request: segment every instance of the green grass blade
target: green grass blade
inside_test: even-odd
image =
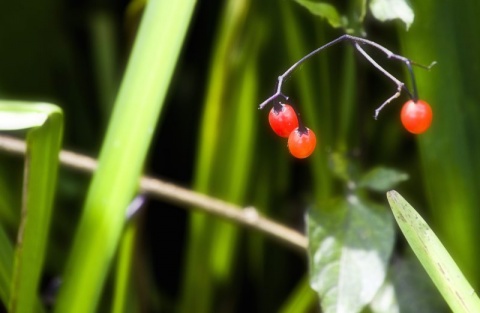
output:
[[[279,312],[282,313],[292,313],[311,312],[313,307],[318,307],[318,296],[315,292],[310,286],[309,282],[309,278],[310,277],[306,276],[298,283],[296,287],[280,309]]]
[[[0,102],[0,128],[7,128],[14,129],[34,127],[27,134],[27,150],[25,168],[22,213],[15,251],[9,306],[9,312],[38,312],[38,291],[45,255],[56,184],[58,167],[58,156],[60,149],[63,131],[63,114],[57,106],[42,103]]]
[[[131,285],[131,278],[132,266],[135,250],[135,244],[137,235],[138,225],[137,221],[132,221],[127,224],[123,233],[118,253],[118,261],[116,268],[113,304],[112,313],[123,313],[130,312],[132,295],[131,294],[134,289]]]
[[[480,43],[470,39],[475,37],[480,26],[477,16],[479,2],[467,2],[460,4],[456,2],[427,0],[411,2],[417,18],[409,31],[399,31],[402,47],[402,54],[418,62],[428,64],[433,61],[439,62],[430,72],[416,68],[415,73],[420,98],[429,102],[435,115],[431,128],[417,139],[421,164],[422,176],[430,207],[435,209],[432,214],[436,229],[444,244],[475,288],[480,288],[480,268],[477,261],[480,256],[480,251],[476,234],[480,217],[477,207],[480,202],[478,190],[478,178],[480,174],[480,132],[478,126],[480,111],[478,104],[480,93],[477,82],[480,71],[476,64],[480,50]]]
[[[92,52],[94,64],[96,82],[98,86],[99,102],[102,113],[102,117],[106,123],[110,115],[116,91],[118,84],[115,73],[118,57],[115,48],[118,46],[116,41],[115,30],[114,17],[106,12],[98,12],[91,17],[91,39],[93,43],[92,47]]]
[[[315,76],[307,65],[300,71],[294,73],[294,78],[290,84],[295,84],[298,90],[298,103],[294,103],[301,114],[302,118],[305,118],[304,122],[317,134],[318,147],[324,146],[328,143],[328,139],[323,138],[324,118],[322,118],[323,110],[328,107],[328,103],[319,103],[318,97],[319,97],[317,81]],[[280,3],[284,30],[287,39],[288,38],[286,50],[292,64],[303,57],[312,48],[308,46],[308,41],[301,26],[302,20],[295,16],[289,2],[284,1]],[[331,192],[331,183],[328,168],[328,162],[326,153],[321,153],[322,149],[317,149],[317,152],[313,154],[310,158],[316,200],[319,201],[327,199]],[[310,59],[310,66],[319,64]],[[325,59],[325,55],[321,55],[316,57]]]
[[[236,137],[232,131],[232,125],[239,123],[241,119],[229,119],[225,111],[237,109],[239,105],[245,106],[245,110],[256,110],[254,103],[245,103],[246,99],[252,97],[252,91],[246,90],[249,94],[242,94],[242,104],[227,92],[238,89],[232,69],[232,55],[238,53],[236,43],[245,24],[245,17],[251,1],[230,1],[223,3],[222,16],[211,63],[208,86],[200,129],[198,155],[196,162],[196,169],[194,187],[197,191],[211,194],[215,189],[215,196],[221,194],[222,198],[229,199],[238,187],[229,186],[233,179],[229,173],[233,166],[228,162],[232,152],[232,136]],[[179,311],[184,313],[193,312],[211,312],[214,290],[214,274],[225,275],[229,268],[227,258],[231,260],[232,251],[236,248],[234,243],[230,243],[222,238],[212,239],[214,234],[222,236],[222,232],[231,238],[235,236],[232,226],[214,222],[203,214],[192,214],[190,221],[188,247],[185,265],[182,295]],[[250,88],[251,82],[244,81],[239,83],[245,88]],[[220,251],[225,244],[232,245],[217,255],[216,251]],[[244,196],[239,195],[234,198],[235,203]],[[215,247],[214,242],[218,242],[221,246]],[[249,138],[245,135],[241,141]],[[230,136],[225,136],[226,131]]]
[[[7,164],[0,167],[0,219],[2,226],[6,229],[11,229],[17,227],[20,217],[20,213],[18,208],[20,208],[21,198],[17,196],[21,193],[21,175],[16,174],[11,176],[12,167]],[[6,159],[2,157],[0,162],[4,162]]]
[[[14,248],[3,227],[0,227],[0,299],[5,306],[9,302],[13,265],[14,252]]]
[[[245,71],[239,81],[238,94],[232,93],[238,102],[234,104],[235,109],[233,116],[228,119],[232,121],[232,134],[228,137],[234,145],[228,145],[229,152],[225,151],[226,158],[222,161],[230,165],[230,169],[224,172],[225,176],[219,179],[224,182],[225,190],[225,195],[228,200],[236,203],[243,204],[249,185],[248,183],[251,175],[251,167],[254,154],[254,144],[256,127],[257,123],[258,111],[252,104],[256,102],[257,96],[258,74],[256,70],[256,66],[255,61],[249,61],[245,66]],[[230,276],[237,247],[239,229],[234,225],[220,221],[215,221],[215,228],[212,240],[211,266],[219,281],[224,281]]]
[[[387,193],[387,197],[397,222],[410,245],[427,272],[451,308],[455,312],[480,312],[480,300],[477,295],[445,248],[428,225],[423,219],[406,200],[395,191],[391,191]]]
[[[95,311],[107,273],[121,234],[125,218],[125,210],[136,192],[146,156],[155,127],[191,17],[195,4],[195,0],[164,1],[153,0],[147,4],[128,65],[114,108],[113,114],[99,158],[99,166],[91,183],[78,229],[74,240],[73,249],[68,261],[63,284],[59,296],[55,312],[79,312],[86,313]]]

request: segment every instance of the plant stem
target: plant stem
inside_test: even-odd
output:
[[[260,215],[256,209],[252,207],[243,208],[239,206],[202,194],[156,178],[147,176],[142,176],[140,183],[140,192],[157,199],[181,206],[182,207],[188,209],[201,211],[207,214],[221,218],[234,223],[260,232],[281,243],[302,253],[306,250],[308,242],[305,236],[299,232]],[[71,169],[90,174],[97,170],[98,162],[94,159],[87,156],[69,151],[63,150],[59,154],[60,164]],[[25,155],[25,141],[8,136],[0,135],[0,150],[19,155]]]
[[[378,69],[398,86],[397,92],[383,103],[375,112],[375,117],[376,119],[381,109],[387,104],[399,96],[402,89],[404,89],[415,102],[418,98],[414,75],[411,66],[414,65],[418,65],[409,59],[399,55],[395,54],[381,45],[369,40],[362,38],[349,35],[343,35],[316,49],[303,57],[278,77],[275,93],[260,104],[258,109],[263,109],[267,104],[282,96],[286,101],[289,97],[282,93],[282,87],[284,82],[293,72],[297,68],[303,63],[313,56],[325,49],[334,45],[340,42],[347,41],[353,43],[355,47],[372,65]],[[371,46],[386,54],[387,58],[394,59],[405,63],[410,73],[413,87],[413,93],[406,88],[404,83],[400,81],[384,69],[369,56],[359,45],[363,44]],[[435,62],[427,67],[420,65],[419,66],[423,68],[428,69],[435,64]]]

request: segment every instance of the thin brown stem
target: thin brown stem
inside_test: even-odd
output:
[[[275,93],[268,98],[259,105],[259,109],[263,109],[265,107],[271,102],[278,101],[278,98],[288,99],[288,97],[282,93],[283,82],[302,64],[309,59],[323,50],[340,42],[347,41],[353,44],[355,47],[369,62],[397,85],[397,92],[386,101],[375,112],[375,119],[377,119],[379,113],[383,107],[391,101],[399,96],[402,89],[406,91],[409,97],[415,101],[418,100],[417,88],[412,68],[412,65],[418,66],[428,70],[437,62],[434,62],[428,66],[424,66],[414,62],[400,55],[395,54],[379,44],[366,39],[345,34],[327,43],[311,52],[303,57],[289,68],[281,75],[278,78]],[[410,92],[403,82],[400,81],[384,69],[365,52],[361,47],[361,45],[367,45],[376,48],[385,54],[388,59],[394,59],[402,62],[406,65],[411,77],[413,92]]]
[[[301,233],[272,220],[260,215],[256,209],[252,207],[248,207],[244,208],[176,185],[153,177],[143,176],[140,182],[140,192],[157,199],[178,205],[182,207],[196,211],[200,211],[223,219],[258,231],[300,252],[305,252],[307,245],[307,238]],[[61,150],[59,157],[60,163],[66,167],[85,173],[92,173],[97,167],[97,161],[90,157],[69,151]],[[18,155],[24,155],[26,150],[26,142],[9,136],[0,135],[0,149],[7,152]]]

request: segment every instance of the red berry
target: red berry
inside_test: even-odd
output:
[[[412,100],[408,100],[403,106],[401,112],[401,121],[406,130],[414,134],[420,134],[426,131],[430,127],[432,120],[433,113],[431,108],[429,104],[421,100],[415,102]]]
[[[293,130],[298,127],[298,120],[297,115],[293,107],[287,104],[281,104],[281,110],[276,110],[275,106],[270,110],[269,117],[269,123],[274,132],[279,136],[287,138]]]
[[[306,158],[312,154],[315,148],[316,144],[316,137],[313,131],[307,128],[303,130],[297,128],[293,131],[292,131],[288,138],[288,147],[291,154],[295,157],[301,159]]]

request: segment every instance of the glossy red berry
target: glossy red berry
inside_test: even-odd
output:
[[[281,109],[277,110],[275,106],[270,110],[269,117],[269,123],[274,132],[279,136],[284,137],[288,137],[292,131],[298,127],[298,118],[296,113],[292,106],[285,104],[281,104]]]
[[[424,101],[420,100],[416,102],[409,100],[403,106],[401,112],[401,121],[406,130],[414,134],[420,134],[426,131],[430,127],[432,120],[433,115],[432,110],[429,104]]]
[[[295,157],[301,159],[306,158],[312,154],[315,148],[316,144],[316,137],[313,131],[307,128],[302,130],[299,128],[297,128],[293,131],[292,131],[288,138],[288,147],[291,154]]]

